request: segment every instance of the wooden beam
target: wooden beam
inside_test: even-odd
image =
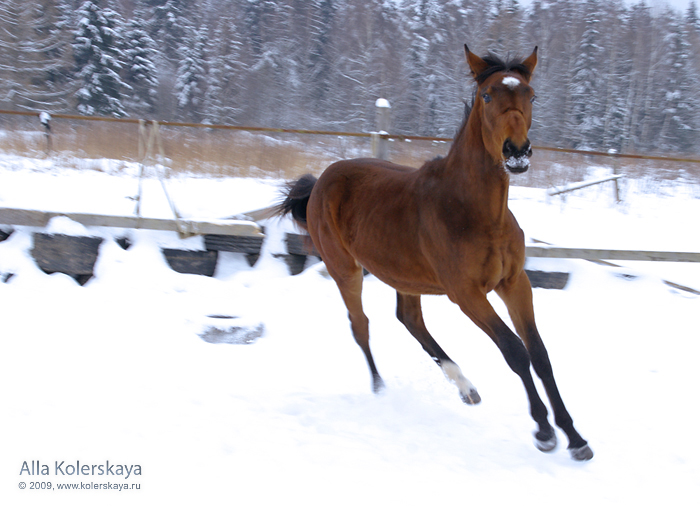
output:
[[[570,248],[549,246],[526,246],[526,256],[532,257],[563,258],[591,260],[618,260],[641,261],[688,262],[700,262],[700,253],[692,252],[639,251],[623,250],[592,249]]]
[[[64,216],[85,226],[92,226],[126,228],[169,231],[179,232],[181,230],[188,234],[195,235],[213,234],[255,237],[263,237],[264,235],[259,225],[250,221],[225,219],[199,220],[179,219],[180,229],[175,219],[151,218],[145,217],[106,215],[87,213],[40,211],[28,209],[4,208],[0,207],[0,224],[6,224],[24,226],[45,227],[53,217]]]
[[[561,188],[554,188],[548,191],[549,196],[553,196],[576,190],[602,183],[619,179],[626,176],[619,174],[621,175],[614,175],[601,178],[593,180],[585,181],[571,184]]]

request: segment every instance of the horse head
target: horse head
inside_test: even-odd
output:
[[[482,58],[469,51],[465,44],[467,61],[477,85],[477,90],[472,114],[478,115],[481,121],[481,136],[486,150],[492,158],[514,173],[526,172],[530,165],[529,158],[532,154],[528,133],[532,119],[532,104],[535,98],[535,92],[529,83],[537,61],[537,46],[530,56],[523,60],[504,61],[492,56]]]

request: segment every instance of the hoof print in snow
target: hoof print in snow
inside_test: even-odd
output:
[[[218,255],[218,251],[197,251],[174,249],[163,249],[162,252],[171,268],[178,273],[203,275],[211,277],[215,272]]]
[[[264,237],[231,236],[212,234],[208,234],[204,236],[205,249],[212,251],[220,251],[240,253],[244,253],[251,268],[256,263],[259,257]]]
[[[250,344],[254,342],[264,334],[264,324],[261,322],[252,323],[248,321],[244,321],[236,316],[216,315],[206,316],[206,320],[199,335],[205,342],[213,344]]]
[[[532,270],[526,270],[528,277],[533,288],[558,289],[564,289],[569,279],[569,273],[565,272],[552,272]]]
[[[83,284],[92,277],[94,265],[98,256],[99,247],[104,239],[98,237],[80,236],[75,236],[59,234],[35,233],[33,237],[34,241],[32,254],[38,266],[46,273],[62,273],[72,276],[78,283]]]

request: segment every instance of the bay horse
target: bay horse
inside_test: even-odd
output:
[[[522,379],[529,401],[531,415],[539,429],[534,433],[536,448],[546,452],[553,450],[558,442],[545,405],[538,394],[530,370],[531,364],[544,385],[554,413],[554,420],[568,437],[570,454],[574,460],[590,460],[594,452],[576,430],[556,385],[548,355],[535,323],[531,285],[524,270],[525,256],[524,234],[508,207],[509,174],[526,172],[532,152],[528,137],[535,94],[529,83],[537,62],[537,47],[528,58],[505,61],[491,55],[481,58],[465,48],[467,62],[476,83],[475,99],[446,157],[426,163],[418,170],[377,159],[343,160],[330,165],[318,179],[309,174],[289,183],[275,212],[281,216],[288,214],[308,233],[339,290],[347,309],[352,332],[367,359],[375,393],[385,388],[370,351],[368,320],[362,305],[363,267],[398,293],[396,315],[459,390],[463,402],[476,405],[481,400],[477,390],[431,336],[424,323],[420,298],[422,294],[444,294],[496,343],[509,367]],[[506,305],[518,336],[502,321],[487,299],[487,293],[494,289]]]

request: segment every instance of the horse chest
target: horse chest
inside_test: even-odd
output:
[[[474,243],[478,246],[465,248],[462,258],[462,271],[465,283],[476,283],[485,292],[490,292],[500,285],[509,283],[518,276],[524,265],[524,243],[519,234],[507,233],[489,234]]]

